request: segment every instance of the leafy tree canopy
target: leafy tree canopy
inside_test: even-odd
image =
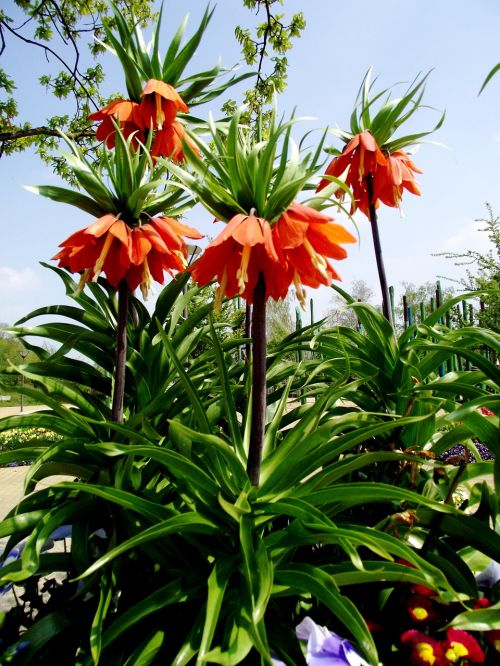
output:
[[[284,13],[274,13],[273,5],[283,5],[285,0],[243,0],[244,6],[256,13],[259,18],[254,31],[245,26],[235,26],[235,36],[241,47],[241,51],[246,64],[257,68],[257,79],[255,85],[244,93],[243,100],[247,107],[247,111],[242,117],[242,121],[251,122],[271,102],[274,94],[283,92],[286,86],[288,62],[286,54],[292,47],[292,39],[300,37],[306,23],[302,12],[293,14],[290,19],[286,18]],[[223,111],[229,115],[234,113],[238,105],[235,100],[228,100],[223,107]],[[270,111],[264,117],[264,123],[269,119]]]
[[[87,118],[88,114],[98,109],[103,103],[100,88],[105,76],[104,70],[95,58],[105,49],[99,40],[104,40],[102,17],[112,23],[112,15],[108,3],[103,0],[64,0],[15,0],[11,9],[0,9],[0,56],[17,42],[25,43],[26,59],[45,58],[47,62],[47,71],[39,77],[39,83],[59,100],[67,100],[64,114],[48,117],[43,125],[34,126],[30,118],[21,117],[17,92],[17,83],[8,72],[0,67],[0,156],[7,155],[33,147],[46,162],[53,163],[57,170],[61,171],[62,165],[52,154],[58,143],[58,130],[63,130],[82,145],[87,145],[94,140],[94,132]],[[155,18],[152,0],[117,0],[116,4],[125,20],[132,26],[134,21],[133,15],[142,26]]]

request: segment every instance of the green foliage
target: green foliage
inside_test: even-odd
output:
[[[286,298],[278,301],[270,300],[267,302],[266,313],[266,336],[270,347],[280,343],[285,337],[293,332],[295,328],[291,313],[293,298],[290,293]]]
[[[262,8],[265,13],[265,20],[257,24],[253,35],[248,27],[236,26],[235,31],[235,38],[241,46],[241,52],[246,63],[251,66],[257,66],[257,78],[255,86],[244,92],[243,97],[244,102],[247,106],[242,118],[242,122],[249,123],[259,115],[263,116],[265,127],[270,120],[271,112],[265,109],[272,101],[274,94],[283,92],[286,87],[288,61],[285,54],[292,48],[292,39],[299,38],[307,23],[302,12],[293,14],[288,23],[285,23],[285,14],[273,14],[272,7],[278,2],[283,5],[282,0],[244,0],[244,5],[250,10],[254,10],[258,14]],[[231,117],[237,110],[237,103],[233,100],[229,100],[223,105],[223,111]],[[271,72],[266,72],[266,57],[273,63]]]
[[[439,129],[443,124],[445,117],[445,111],[441,116],[438,122],[431,130],[404,136],[394,137],[400,127],[420,108],[424,106],[422,102],[425,90],[425,83],[429,74],[422,76],[417,76],[400,98],[391,98],[390,90],[386,89],[373,93],[373,85],[370,68],[366,74],[360,87],[353,112],[350,121],[350,131],[336,129],[330,130],[346,143],[356,135],[368,129],[374,137],[379,147],[390,154],[396,151],[422,142],[425,137]],[[341,152],[333,149],[330,151],[336,154]]]
[[[41,360],[21,370],[37,387],[24,390],[46,404],[49,410],[0,420],[2,432],[21,426],[49,428],[61,437],[56,443],[35,442],[18,450],[0,453],[0,463],[33,458],[27,481],[28,491],[46,474],[71,474],[79,479],[29,494],[0,524],[0,536],[10,537],[7,550],[26,538],[23,555],[0,569],[2,584],[13,583],[38,609],[34,618],[21,600],[5,617],[2,637],[8,650],[23,640],[30,642],[19,663],[51,664],[57,658],[69,663],[119,665],[133,662],[140,653],[158,663],[269,663],[271,653],[291,664],[301,664],[303,658],[291,630],[307,614],[351,639],[370,664],[378,664],[376,648],[362,614],[362,590],[375,583],[388,593],[403,580],[433,588],[444,604],[461,598],[468,609],[477,591],[470,569],[448,552],[473,548],[497,560],[500,555],[500,541],[490,524],[497,518],[493,490],[471,495],[471,516],[443,500],[453,486],[453,471],[435,478],[418,454],[428,443],[436,451],[461,437],[479,436],[493,449],[498,448],[499,370],[472,350],[480,339],[497,349],[499,336],[476,328],[448,331],[439,325],[439,311],[397,340],[385,319],[368,305],[353,303],[365,333],[340,328],[315,332],[313,326],[294,332],[273,349],[268,358],[268,407],[261,486],[252,488],[245,470],[249,423],[248,366],[234,353],[243,341],[220,338],[207,317],[210,305],[192,306],[198,290],[183,291],[189,277],[181,275],[162,291],[152,315],[135,299],[129,314],[125,420],[121,425],[110,421],[109,399],[116,314],[115,294],[102,282],[73,297],[76,306],[51,306],[34,311],[12,331],[20,339],[48,338],[62,345],[57,352],[38,349]],[[478,366],[473,371],[439,378],[437,368],[456,349]],[[61,554],[42,550],[45,543],[57,527],[72,525],[70,548]],[[44,603],[36,592],[37,577],[58,570],[62,581],[47,588]],[[27,319],[58,314],[58,322],[26,326]],[[290,393],[300,388],[308,395],[305,405],[291,402]],[[298,365],[290,360],[298,349],[315,350]],[[71,296],[76,285],[64,271],[56,269]],[[484,463],[467,471],[469,483],[486,470]],[[489,421],[477,411],[481,404],[498,414]],[[416,518],[410,524],[400,520],[405,511]]]
[[[344,298],[335,291],[330,299],[329,308],[326,317],[326,322],[330,327],[339,326],[347,326],[354,329],[359,328],[359,322],[356,313],[353,308],[347,306]],[[364,280],[353,280],[348,291],[353,299],[360,302],[369,303],[373,297],[373,291]]]
[[[57,115],[47,118],[43,127],[34,127],[29,118],[19,118],[17,100],[15,96],[16,82],[4,71],[0,71],[0,87],[7,95],[0,103],[0,139],[3,153],[7,155],[33,147],[46,162],[53,164],[60,173],[65,174],[64,163],[53,156],[58,143],[58,130],[63,130],[87,147],[93,143],[94,133],[89,126],[88,114],[102,105],[103,100],[100,94],[100,87],[104,79],[104,72],[99,63],[90,63],[86,51],[95,59],[104,49],[98,40],[104,38],[102,19],[113,21],[113,15],[107,2],[99,0],[42,3],[20,0],[15,2],[16,8],[0,14],[0,35],[5,49],[11,48],[15,41],[22,41],[25,45],[27,59],[41,52],[53,66],[48,72],[40,77],[39,83],[59,100],[68,100],[69,112],[63,117],[64,123]],[[137,19],[144,26],[156,17],[150,0],[120,0],[117,4],[121,16],[131,30]]]
[[[83,5],[79,2],[45,3],[17,2],[20,12],[26,19],[19,28],[13,27],[14,19],[4,14],[0,14],[0,35],[8,46],[9,39],[19,39],[35,48],[40,48],[63,68],[58,71],[52,71],[40,77],[39,83],[59,100],[73,99],[74,107],[70,112],[51,116],[43,127],[33,127],[30,121],[19,120],[17,99],[14,95],[15,81],[0,69],[0,89],[5,91],[7,98],[0,101],[0,133],[1,151],[7,155],[31,147],[62,176],[71,181],[72,175],[65,160],[56,154],[62,130],[85,151],[91,150],[95,158],[95,134],[88,119],[89,114],[103,106],[105,102],[100,92],[105,74],[99,63],[91,64],[84,69],[82,63],[87,62],[88,55],[82,51],[81,39],[91,34],[93,39],[86,46],[92,58],[97,58],[106,48],[117,55],[123,67],[128,95],[137,102],[149,77],[163,80],[177,87],[186,102],[192,106],[205,103],[215,98],[229,87],[249,77],[250,73],[237,75],[217,64],[208,70],[196,73],[184,72],[191,58],[198,47],[214,10],[206,10],[198,27],[192,36],[184,42],[187,18],[175,33],[166,50],[164,60],[160,55],[161,13],[154,13],[151,0],[109,3],[93,0]],[[156,21],[151,44],[146,43],[140,27]]]
[[[409,323],[422,323],[424,319],[428,317],[436,307],[439,301],[441,303],[453,297],[454,293],[454,289],[448,286],[443,289],[437,283],[431,282],[427,282],[419,285],[405,281],[404,280],[401,284],[401,295],[397,300],[397,304],[395,308],[395,324],[401,332],[408,323],[408,310],[406,313],[406,320],[404,309],[404,298],[408,306],[412,307],[412,321]],[[454,323],[458,323],[456,320],[456,309],[450,309],[450,315],[448,318],[448,326],[451,322],[450,316],[453,317]],[[436,294],[439,290],[439,296]]]
[[[233,76],[224,82],[220,81],[221,76],[229,72],[217,63],[212,69],[185,77],[184,70],[198,48],[204,33],[215,11],[207,8],[198,27],[192,37],[183,45],[183,40],[188,17],[187,15],[167,48],[163,59],[159,50],[162,10],[160,12],[150,45],[146,42],[136,19],[132,31],[117,5],[111,4],[113,12],[113,22],[104,21],[104,29],[107,43],[103,45],[119,58],[123,69],[129,98],[140,103],[142,90],[149,79],[153,79],[163,81],[175,87],[185,102],[192,106],[205,103],[217,96],[228,87],[248,78],[251,74]],[[116,25],[116,32],[112,29]]]
[[[166,211],[171,216],[179,216],[192,206],[192,202],[178,187],[174,187],[168,180],[165,169],[154,165],[146,145],[140,152],[132,147],[132,136],[126,141],[118,127],[116,131],[117,143],[113,150],[103,147],[102,160],[96,163],[91,161],[75,143],[65,137],[71,153],[61,153],[76,182],[87,194],[57,186],[26,186],[25,189],[62,203],[70,204],[97,218],[107,214],[115,214],[131,225]]]
[[[487,234],[490,244],[489,252],[480,252],[471,250],[461,253],[455,253],[451,252],[438,254],[454,261],[455,265],[472,265],[475,270],[467,269],[466,278],[459,282],[463,289],[481,291],[481,306],[479,310],[476,309],[476,315],[481,326],[491,329],[496,332],[500,332],[500,216],[495,215],[490,204],[486,203],[487,217],[475,220],[485,225],[480,231]]]
[[[278,219],[310,180],[318,168],[323,142],[322,140],[315,151],[301,155],[291,136],[291,130],[296,119],[278,122],[276,108],[272,112],[266,140],[261,133],[261,123],[257,122],[257,131],[241,124],[241,110],[232,117],[228,129],[219,127],[212,121],[208,121],[213,145],[209,146],[192,135],[200,151],[201,157],[188,144],[184,146],[186,161],[191,170],[167,162],[169,170],[180,180],[182,186],[195,194],[201,203],[220,220],[228,221],[237,214],[250,214],[252,208],[256,216],[264,218],[271,224]],[[320,208],[324,203],[324,196],[308,203]]]

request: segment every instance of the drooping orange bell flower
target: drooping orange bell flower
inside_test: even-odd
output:
[[[114,100],[102,109],[89,115],[89,119],[100,122],[96,132],[96,138],[100,141],[104,141],[108,148],[114,148],[115,144],[115,135],[116,129],[113,123],[113,119],[118,123],[123,134],[126,140],[134,132],[133,144],[137,147],[137,141],[144,142],[144,133],[137,122],[137,115],[139,104],[126,100]]]
[[[338,244],[355,242],[355,238],[343,227],[332,222],[333,218],[327,216],[306,205],[294,202],[289,207],[280,217],[273,227],[273,240],[278,253],[282,256],[289,282],[294,283],[299,301],[304,305],[305,301],[305,293],[301,285],[306,285],[315,288],[322,284],[329,286],[333,280],[341,279],[326,257],[339,260],[347,257],[347,251]]]
[[[386,166],[380,166],[376,171],[374,178],[374,198],[391,207],[399,207],[401,203],[404,188],[417,196],[421,194],[415,180],[414,173],[422,173],[412,161],[407,153],[402,149],[386,155]]]
[[[216,278],[219,284],[217,291],[216,303],[220,303],[221,299],[224,295],[230,298],[238,294],[251,303],[260,272],[264,277],[266,288],[266,300],[270,296],[276,300],[285,297],[290,282],[282,268],[273,243],[272,232],[268,221],[254,215],[237,214],[229,220],[224,230],[211,242],[202,255],[191,267],[192,277],[200,286],[204,286]]]
[[[102,271],[105,275],[107,280],[113,287],[117,288],[121,280],[125,280],[133,292],[139,285],[145,298],[153,280],[163,284],[165,270],[171,275],[173,270],[177,271],[184,270],[186,265],[187,249],[181,235],[195,240],[203,237],[198,231],[171,218],[163,217],[152,218],[146,223],[132,228],[114,214],[106,214],[84,229],[78,231],[60,244],[63,249],[52,258],[59,261],[59,266],[81,274],[80,289],[89,281],[96,281]]]
[[[165,126],[170,126],[174,121],[178,111],[187,113],[189,109],[173,86],[162,81],[154,79],[149,79],[142,93],[142,98],[138,114],[141,126],[147,131],[151,128],[161,130]]]
[[[346,145],[340,155],[335,157],[327,168],[325,175],[339,178],[347,171],[345,182],[351,188],[355,201],[350,209],[352,214],[357,208],[369,217],[369,200],[366,183],[366,175],[370,174],[374,175],[379,168],[385,166],[387,161],[370,131],[366,130],[354,136]],[[324,177],[316,190],[319,191],[326,187],[331,181]],[[338,196],[343,198],[343,192],[339,189]]]
[[[183,141],[186,141],[194,152],[199,155],[199,151],[197,147],[189,137],[184,128],[179,122],[175,121],[169,126],[164,126],[163,129],[157,131],[151,147],[151,155],[154,157],[167,157],[176,162],[184,162]]]

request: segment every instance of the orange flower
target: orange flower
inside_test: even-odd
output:
[[[165,82],[154,79],[150,79],[147,83],[142,93],[142,99],[138,113],[141,126],[148,131],[151,127],[161,130],[164,126],[170,126],[174,121],[178,111],[187,113],[189,109],[175,89],[175,88]]]
[[[403,191],[405,189],[416,195],[420,195],[420,191],[417,185],[414,177],[414,173],[422,173],[410,159],[407,153],[403,150],[398,150],[390,154],[386,155],[386,166],[380,165],[377,169],[374,176],[374,198],[378,199],[388,206],[393,207],[400,207]]]
[[[326,257],[342,259],[348,255],[337,243],[354,242],[355,238],[339,225],[330,223],[332,219],[305,205],[293,203],[281,216],[272,228],[267,220],[251,215],[235,215],[220,234],[207,248],[202,256],[191,269],[194,280],[200,285],[207,285],[212,279],[217,278],[219,285],[217,296],[218,302],[223,294],[230,298],[238,293],[251,303],[259,272],[263,273],[266,286],[266,299],[270,297],[276,300],[285,297],[290,285],[294,283],[300,303],[305,304],[305,294],[302,284],[317,288],[320,284],[330,285],[333,279],[340,279]]]
[[[168,157],[175,162],[180,162],[184,161],[183,144],[183,140],[186,141],[194,152],[199,155],[199,150],[186,133],[183,126],[179,122],[175,121],[171,125],[157,131],[155,138],[151,147],[151,155],[154,157]]]
[[[259,273],[263,273],[266,286],[266,300],[270,296],[276,300],[285,296],[290,283],[282,269],[273,241],[271,228],[268,221],[254,215],[237,214],[229,220],[224,230],[211,242],[202,255],[193,265],[191,269],[193,278],[200,286],[206,285],[216,277],[219,283],[216,302],[220,303],[222,296],[232,297],[238,294],[251,303],[253,299],[253,293],[258,279]]]
[[[338,178],[347,171],[345,183],[352,189],[355,202],[351,208],[351,214],[358,208],[369,217],[369,203],[365,177],[369,174],[374,175],[379,167],[384,167],[387,161],[370,131],[366,130],[359,134],[355,135],[344,148],[343,152],[332,160],[325,173],[326,176],[333,176]],[[318,192],[332,182],[323,177],[316,191]],[[343,195],[342,190],[338,190],[338,194],[342,199]]]
[[[281,216],[273,227],[273,240],[278,252],[282,254],[285,263],[287,267],[286,274],[294,284],[297,292],[297,296],[303,306],[305,301],[305,294],[301,284],[316,288],[322,284],[329,286],[333,280],[340,280],[339,276],[326,258],[343,259],[347,256],[347,251],[338,244],[355,242],[355,238],[345,229],[340,225],[331,223],[333,219],[305,205],[294,202],[289,207]]]
[[[144,133],[137,123],[137,113],[139,106],[137,103],[126,100],[115,100],[100,110],[94,113],[89,115],[90,120],[101,121],[96,132],[96,138],[100,141],[104,141],[107,147],[111,149],[115,146],[115,126],[112,119],[119,123],[122,132],[125,138],[128,138],[132,133],[136,132],[133,141],[137,147],[137,141],[144,142]]]
[[[203,237],[196,230],[170,218],[164,217],[151,218],[149,222],[132,228],[113,214],[106,214],[84,229],[77,231],[60,245],[63,249],[52,258],[59,261],[59,266],[81,273],[80,288],[87,282],[96,281],[100,273],[104,272],[109,283],[116,288],[121,280],[125,279],[133,292],[139,285],[145,298],[154,280],[163,285],[165,271],[172,275],[172,270],[183,271],[186,265],[187,250],[181,235],[194,239]]]

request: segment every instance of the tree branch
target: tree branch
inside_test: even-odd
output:
[[[75,83],[79,85],[95,108],[98,109],[98,106],[87,89],[83,81],[79,76],[80,72],[71,68],[61,56],[48,46],[35,40],[30,39],[20,34],[16,30],[9,26],[7,22],[2,20],[0,21],[0,25],[23,42],[43,49],[46,55],[50,54],[60,62],[62,66],[66,69],[73,79]]]
[[[25,138],[41,136],[49,136],[61,138],[60,131],[44,126],[20,130],[15,130],[8,132],[0,132],[0,142],[9,142]],[[75,132],[73,133],[69,132],[65,135],[72,140],[77,140],[83,138],[91,138],[95,137],[95,132],[90,129],[79,132]]]

